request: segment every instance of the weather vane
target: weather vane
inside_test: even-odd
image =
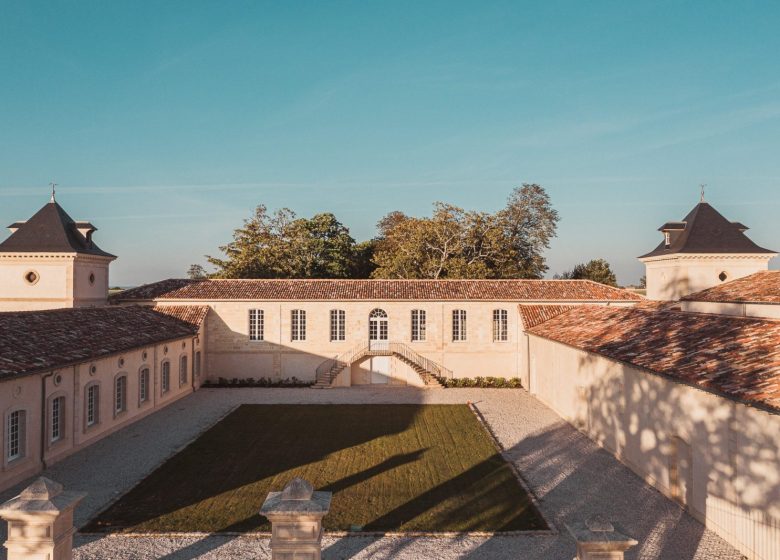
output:
[[[55,202],[55,196],[56,188],[57,184],[53,182],[50,183],[51,191],[51,201],[52,203]]]
[[[705,184],[700,184],[701,193],[700,202],[705,202],[705,189],[707,185]]]

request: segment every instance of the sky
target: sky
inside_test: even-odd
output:
[[[759,246],[780,249],[780,3],[747,1],[561,2],[556,1],[228,2],[42,2],[0,0],[0,223],[26,219],[49,200],[49,182],[57,182],[57,201],[76,219],[89,220],[99,228],[94,241],[119,257],[111,267],[111,285],[128,286],[186,274],[188,266],[216,254],[257,204],[290,208],[302,216],[332,211],[359,241],[375,236],[375,222],[392,210],[427,216],[435,200],[485,212],[502,208],[512,188],[526,182],[544,185],[561,217],[558,235],[546,254],[551,275],[593,258],[607,258],[624,284],[637,282],[644,268],[635,258],[660,243],[659,225],[682,218],[699,200],[700,184],[706,184],[706,199],[730,219],[745,223]]]

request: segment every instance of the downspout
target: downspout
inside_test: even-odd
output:
[[[46,416],[46,380],[54,375],[56,371],[52,371],[41,376],[41,419],[40,442],[40,461],[42,466],[42,470],[46,470],[47,466],[44,455],[45,451],[45,442],[47,429]]]

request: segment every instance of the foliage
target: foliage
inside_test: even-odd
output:
[[[646,275],[643,275],[640,279],[639,286],[640,288],[645,289],[647,288],[647,279]]]
[[[198,280],[206,279],[208,276],[203,266],[196,264],[192,264],[189,268],[187,274],[189,279]]]
[[[378,223],[379,234],[374,253],[373,260],[377,267],[371,277],[381,278],[539,278],[548,270],[542,253],[556,233],[558,214],[551,206],[548,195],[540,185],[525,184],[514,190],[508,199],[506,207],[495,213],[468,211],[453,205],[435,202],[432,216],[425,218],[410,217],[400,212],[391,212]]]
[[[522,388],[522,384],[520,378],[486,377],[477,377],[473,378],[438,378],[438,381],[446,388]]]
[[[243,227],[234,230],[233,241],[220,247],[226,258],[207,257],[209,262],[218,268],[215,277],[228,278],[351,278],[358,271],[366,271],[366,265],[358,260],[371,253],[364,247],[358,247],[345,226],[331,213],[318,214],[309,219],[296,217],[295,213],[288,209],[282,209],[270,214],[265,206],[259,205],[251,218],[245,221]]]
[[[581,279],[590,280],[611,286],[617,287],[617,282],[616,277],[609,264],[605,259],[594,259],[586,263],[577,265],[571,270],[555,276],[558,279]]]

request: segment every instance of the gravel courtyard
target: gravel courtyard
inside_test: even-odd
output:
[[[66,488],[89,493],[76,512],[76,526],[81,526],[232,409],[241,403],[356,403],[405,403],[450,404],[473,401],[506,451],[506,457],[516,465],[539,500],[540,509],[558,532],[550,535],[483,537],[324,537],[325,559],[440,559],[461,558],[484,559],[573,559],[576,546],[563,525],[602,512],[641,543],[626,555],[632,559],[741,559],[741,555],[591,442],[523,390],[372,388],[352,388],[340,389],[204,389],[112,435],[48,469],[45,475],[63,484]],[[75,535],[75,560],[102,559],[267,559],[271,556],[267,538],[195,535],[180,537],[148,537]],[[19,493],[22,485],[0,495],[3,501]]]

